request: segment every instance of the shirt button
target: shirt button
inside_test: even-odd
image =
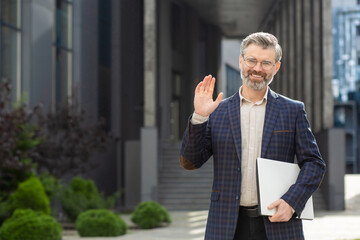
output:
[[[241,170],[241,168],[237,168],[237,171],[240,172]]]
[[[238,200],[239,200],[239,195],[236,195],[235,199]]]

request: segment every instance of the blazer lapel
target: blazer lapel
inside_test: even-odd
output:
[[[241,133],[240,114],[240,97],[238,91],[237,93],[233,95],[230,99],[230,101],[228,107],[228,114],[230,121],[231,128],[237,153],[239,161],[240,159],[241,161]]]
[[[277,101],[278,95],[270,89],[269,88],[268,95],[266,109],[264,124],[263,132],[262,143],[261,157],[265,157],[265,154],[273,131],[275,126],[276,120],[279,114],[279,107],[277,107]]]

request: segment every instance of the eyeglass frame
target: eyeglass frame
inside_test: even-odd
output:
[[[245,58],[244,54],[243,56],[242,54],[245,63],[249,68],[253,68],[258,64],[258,60],[256,58],[250,57]],[[278,62],[273,63],[269,61],[266,60],[261,62],[260,63],[261,68],[267,71],[272,69],[277,63]],[[253,58],[255,60],[255,64],[253,66],[249,66],[247,61],[249,58]],[[264,68],[263,64],[264,62],[268,62],[271,63],[271,67],[270,65],[269,68]]]

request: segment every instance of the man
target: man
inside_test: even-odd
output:
[[[325,164],[320,154],[314,137],[310,129],[303,103],[289,99],[272,91],[268,86],[279,69],[282,51],[275,36],[268,33],[259,32],[250,35],[242,41],[239,63],[243,85],[235,95],[222,101],[222,92],[213,102],[213,95],[215,80],[211,75],[206,76],[196,87],[194,101],[195,110],[189,121],[183,140],[180,159],[181,165],[186,169],[196,169],[200,167],[213,155],[214,175],[210,207],[205,237],[206,240],[259,239],[304,239],[302,221],[295,217],[300,215],[308,199],[321,183],[325,170]],[[259,216],[257,211],[256,158],[260,157],[287,162],[294,162],[295,155],[301,170],[296,182],[281,198],[270,205],[269,209],[276,208],[276,213],[270,217]]]

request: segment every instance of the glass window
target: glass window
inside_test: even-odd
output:
[[[242,83],[240,77],[240,71],[226,64],[226,91],[227,97],[228,97],[232,95],[238,91],[241,84]]]
[[[20,53],[20,33],[17,31],[7,27],[2,27],[1,36],[1,69],[2,79],[10,82],[12,87],[11,96],[12,101],[17,101],[17,97],[20,97],[20,85],[19,81],[20,73],[20,61],[19,57]]]
[[[71,27],[72,9],[72,5],[66,1],[57,1],[56,20],[56,44],[67,48],[71,48],[71,44],[72,42],[70,36],[71,38]]]
[[[72,92],[72,13],[72,5],[71,1],[65,0],[56,0],[56,12],[55,16],[56,24],[54,40],[54,56],[55,54],[54,69],[53,106],[53,110],[56,106],[56,104],[63,103],[67,103],[71,102]]]
[[[13,26],[19,28],[20,26],[20,0],[1,0],[1,16],[2,22]]]
[[[20,0],[2,0],[1,3],[1,40],[0,38],[1,46],[0,50],[1,60],[0,69],[1,81],[9,81],[11,85],[12,89],[11,94],[11,101],[16,102],[20,99],[21,95],[21,29],[20,12],[21,4]]]

